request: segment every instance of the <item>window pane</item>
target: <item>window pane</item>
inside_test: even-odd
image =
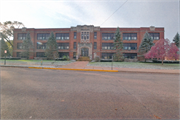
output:
[[[97,49],[97,42],[94,42],[94,49]]]
[[[74,39],[76,39],[77,35],[76,31],[75,33],[74,31]]]
[[[94,39],[97,39],[97,32],[94,32]]]

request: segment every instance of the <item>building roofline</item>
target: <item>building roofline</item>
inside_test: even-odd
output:
[[[146,28],[151,28],[149,27],[119,27],[121,29],[129,29],[129,28],[133,29]],[[39,29],[71,29],[71,27],[69,28],[25,28],[28,29],[36,29],[34,30]],[[100,27],[100,29],[103,28],[101,29],[105,28],[112,29],[116,29],[117,27]],[[157,28],[165,28],[163,27],[154,27]],[[23,29],[21,28],[15,28],[15,29],[19,30],[17,29]],[[96,26],[95,25],[95,27],[96,27]],[[98,25],[98,27],[99,27],[99,26]]]

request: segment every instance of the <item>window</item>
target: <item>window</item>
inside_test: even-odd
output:
[[[73,52],[73,58],[76,58],[76,52]]]
[[[36,52],[36,57],[46,57],[44,52]]]
[[[115,38],[115,34],[113,33],[102,33],[102,40],[114,40]]]
[[[74,39],[78,38],[77,37],[77,33],[75,31],[74,33]]]
[[[127,58],[133,59],[137,57],[137,53],[124,53],[124,57]]]
[[[59,52],[58,55],[59,53],[59,58],[62,58],[64,56],[69,56],[69,52]]]
[[[41,44],[43,45],[37,43],[37,49],[46,49],[46,43]]]
[[[126,50],[137,50],[137,43],[123,43],[123,49]]]
[[[102,54],[101,58],[104,59],[112,59],[113,54],[116,54],[114,53],[102,53],[101,56]]]
[[[22,57],[21,56],[20,52],[17,52],[16,56],[18,57]]]
[[[114,49],[114,44],[112,43],[102,43],[102,48],[103,50],[108,49],[114,50],[115,48]]]
[[[56,40],[69,40],[69,33],[56,33]]]
[[[160,38],[160,34],[158,33],[149,33],[152,39],[155,40],[159,40]]]
[[[76,49],[76,42],[74,42],[73,48]]]
[[[97,49],[97,42],[94,42],[94,49]]]
[[[22,43],[17,43],[17,49],[22,49]]]
[[[97,32],[94,32],[94,39],[97,39]]]
[[[18,40],[25,40],[26,38],[26,33],[18,33]]]
[[[81,32],[81,40],[89,40],[89,32]]]
[[[137,33],[123,33],[123,40],[137,40]]]
[[[50,35],[50,33],[38,33],[37,36],[37,40],[48,40],[48,39]]]
[[[58,49],[69,49],[69,43],[57,43]]]

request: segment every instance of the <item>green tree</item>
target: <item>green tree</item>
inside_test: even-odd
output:
[[[179,33],[177,33],[174,38],[173,40],[178,48],[180,48],[179,44],[180,40],[180,36]]]
[[[10,40],[13,40],[13,30],[16,28],[24,27],[24,24],[20,22],[16,21],[8,21],[1,23],[0,21],[0,32],[6,41],[13,47],[12,41],[11,43]]]
[[[46,45],[45,55],[47,56],[47,59],[53,59],[58,58],[58,54],[57,43],[54,35],[52,31]]]
[[[28,57],[32,54],[31,50],[33,47],[33,45],[30,37],[30,33],[29,32],[26,34],[26,38],[23,42],[22,45],[22,49],[21,56],[23,56],[27,58],[28,59],[30,58]]]
[[[116,54],[115,52],[113,59],[114,57],[114,61],[124,61],[123,52],[122,54],[123,47],[123,43],[121,39],[121,34],[119,28],[119,26],[116,31],[114,43],[114,47],[116,50]]]
[[[0,43],[1,53],[1,57],[5,57],[6,54],[6,56],[10,56],[10,53],[7,45],[6,42],[5,43],[3,36]],[[4,51],[7,50],[7,53],[5,54]]]
[[[12,44],[13,46],[13,40],[10,40],[8,43],[6,40],[6,43],[8,47],[10,54],[11,57],[13,54],[13,49]],[[10,43],[9,44],[9,42],[10,42]]]
[[[146,61],[145,54],[150,50],[153,45],[154,45],[153,40],[147,31],[144,35],[143,40],[142,39],[141,43],[139,47],[139,51],[138,49],[139,56],[142,56],[144,59],[146,63]]]

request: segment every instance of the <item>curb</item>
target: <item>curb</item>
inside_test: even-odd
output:
[[[179,72],[177,73],[171,72],[173,73],[167,72],[159,72],[145,71],[128,71],[122,70],[118,70],[118,72],[126,72],[137,73],[141,73],[154,74],[180,74]]]
[[[118,70],[104,70],[90,69],[80,69],[66,68],[55,68],[41,67],[29,67],[27,68],[34,69],[45,69],[58,70],[69,70],[82,71],[93,71],[106,72],[118,72]]]
[[[25,66],[14,66],[4,65],[0,65],[0,67],[10,67],[19,68],[23,68],[38,69],[44,69],[59,70],[68,70],[83,71],[92,71],[107,72],[121,72],[136,73],[140,73],[155,74],[180,74],[180,70],[179,72],[165,72],[161,71],[163,72],[159,71],[158,72],[156,71],[157,72],[149,71],[139,71],[125,70],[105,70],[91,69],[80,69],[66,68],[58,68],[44,67],[37,67],[31,66],[33,67]]]

